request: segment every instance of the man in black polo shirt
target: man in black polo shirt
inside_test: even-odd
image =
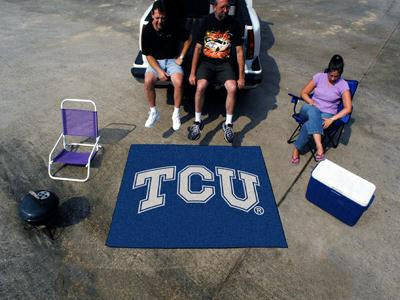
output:
[[[204,125],[201,119],[201,113],[204,101],[204,94],[209,81],[214,80],[224,85],[227,91],[226,106],[226,120],[223,124],[224,137],[227,142],[232,143],[234,135],[232,122],[237,88],[241,89],[245,86],[244,73],[244,60],[241,31],[238,25],[232,17],[228,15],[230,7],[228,0],[216,0],[213,6],[214,12],[208,16],[204,17],[200,25],[193,57],[191,72],[189,79],[190,84],[195,85],[197,83],[195,98],[195,122],[189,129],[188,139],[197,140]],[[236,50],[238,66],[238,80],[230,62],[231,51],[233,48]]]
[[[179,110],[181,104],[183,91],[183,71],[181,65],[189,47],[191,42],[191,38],[189,33],[185,29],[179,28],[172,22],[166,21],[166,11],[164,6],[160,1],[156,1],[153,5],[151,14],[153,19],[143,28],[142,37],[142,52],[146,57],[149,65],[146,70],[144,82],[145,92],[150,109],[149,116],[144,127],[152,128],[159,119],[160,115],[156,107],[155,83],[157,79],[164,81],[171,80],[174,87],[174,111],[172,115],[173,129],[178,130],[181,125]],[[181,50],[177,47],[184,42]]]

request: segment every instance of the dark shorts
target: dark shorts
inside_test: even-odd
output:
[[[197,71],[197,79],[205,79],[210,82],[214,82],[218,83],[223,84],[228,80],[236,80],[235,73],[232,66],[229,62],[224,62],[219,64],[215,64],[205,61],[201,61]]]

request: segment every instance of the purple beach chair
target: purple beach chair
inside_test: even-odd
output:
[[[98,133],[98,128],[97,109],[95,104],[92,100],[76,99],[64,99],[61,103],[62,126],[63,130],[49,155],[48,173],[51,179],[60,180],[83,182],[87,181],[90,175],[90,164],[100,147],[99,142],[100,137]],[[87,169],[87,174],[85,178],[79,178],[57,177],[51,172],[52,164],[59,164],[83,166]],[[93,110],[70,108],[65,108],[65,103],[82,104],[90,104],[95,109]],[[72,142],[73,139],[85,137],[96,139],[94,144],[88,143]],[[63,148],[57,155],[53,156],[56,148],[60,143],[61,139]],[[85,147],[90,150],[87,152],[78,151],[81,147]]]

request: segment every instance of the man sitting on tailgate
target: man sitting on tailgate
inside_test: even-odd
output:
[[[149,65],[145,73],[144,85],[146,97],[150,108],[149,116],[144,127],[151,128],[159,120],[160,114],[156,107],[156,103],[155,84],[157,79],[164,81],[171,79],[174,89],[174,110],[172,115],[173,129],[178,130],[181,125],[179,110],[181,104],[183,92],[183,71],[181,65],[191,43],[191,36],[185,29],[179,28],[172,22],[167,22],[166,10],[164,6],[160,1],[156,1],[153,5],[151,14],[152,18],[150,22],[144,27],[142,35],[142,52],[146,57]],[[182,49],[179,52],[180,41],[184,41]]]
[[[228,15],[230,7],[228,0],[216,0],[213,6],[214,12],[208,16],[204,17],[200,25],[195,49],[193,56],[191,72],[189,79],[190,84],[197,85],[195,96],[195,122],[189,129],[188,139],[197,140],[204,125],[201,119],[201,114],[204,101],[204,96],[207,85],[213,80],[225,85],[227,91],[226,106],[226,120],[223,124],[224,137],[227,142],[232,143],[234,135],[232,122],[235,103],[236,92],[237,88],[241,89],[245,86],[244,73],[244,58],[242,44],[242,37],[239,26],[232,17]],[[238,80],[236,80],[236,75],[230,61],[231,51],[234,46],[237,55],[238,69]]]

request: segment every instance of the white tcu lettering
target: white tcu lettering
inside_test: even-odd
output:
[[[163,206],[165,205],[165,194],[160,194],[161,185],[161,181],[168,181],[175,180],[176,166],[172,166],[170,167],[166,167],[155,169],[147,170],[140,172],[136,173],[134,178],[133,189],[145,186],[147,185],[147,191],[146,198],[141,200],[138,209],[138,213],[144,212],[148,210]]]
[[[224,168],[220,167],[216,167],[216,174],[220,177],[221,194],[222,196],[229,206],[248,212],[255,206],[259,203],[258,195],[256,186],[260,186],[258,178],[256,175],[238,170],[239,178],[242,182],[244,191],[244,198],[240,198],[235,195],[233,188],[233,179],[236,178],[234,169]]]
[[[220,188],[221,196],[230,207],[248,212],[256,206],[259,202],[257,190],[257,186],[261,186],[257,175],[239,170],[237,170],[239,179],[242,182],[244,194],[242,199],[235,194],[233,182],[236,177],[235,170],[230,168],[216,167],[214,172],[219,176],[220,182]],[[161,186],[161,181],[170,181],[175,180],[176,166],[169,166],[160,168],[141,171],[136,173],[133,184],[133,189],[147,186],[147,191],[146,198],[140,200],[138,211],[140,213],[165,205],[165,194],[160,194]],[[211,199],[215,194],[215,187],[203,184],[200,191],[193,191],[191,188],[191,176],[200,176],[202,181],[214,182],[214,173],[202,165],[192,165],[186,167],[179,172],[177,188],[177,193],[186,203],[205,203]]]
[[[215,193],[215,189],[213,186],[209,186],[203,185],[200,192],[195,192],[191,190],[191,177],[197,175],[201,177],[203,181],[214,181],[214,174],[208,169],[204,166],[188,166],[179,172],[178,181],[177,193],[185,202],[190,203],[206,203],[209,199],[213,197]]]

